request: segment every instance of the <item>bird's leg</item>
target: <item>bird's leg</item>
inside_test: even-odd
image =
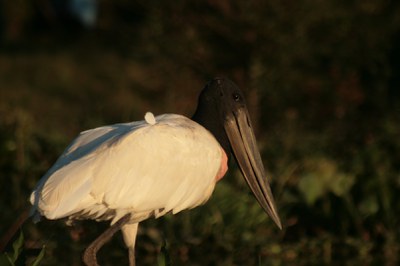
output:
[[[138,227],[138,223],[130,223],[124,225],[121,230],[123,235],[124,241],[129,251],[129,265],[131,266],[135,266],[135,244],[137,233]]]
[[[127,214],[110,227],[91,243],[87,248],[84,253],[83,258],[83,262],[88,266],[98,266],[96,255],[98,250],[106,243],[107,243],[118,230],[130,220],[131,216],[131,214]]]
[[[135,253],[134,249],[130,248],[129,249],[129,266],[133,266],[137,265],[135,263]]]

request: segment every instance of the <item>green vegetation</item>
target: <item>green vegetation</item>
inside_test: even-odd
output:
[[[8,265],[13,266],[26,264],[24,259],[27,259],[22,256],[21,255],[23,251],[24,237],[22,232],[21,231],[18,237],[14,242],[12,246],[13,250],[13,254],[4,253],[0,255],[0,265]],[[26,262],[29,262],[29,265],[36,266],[40,265],[41,261],[43,258],[45,254],[45,247],[44,245],[37,257],[29,261],[27,260]]]
[[[400,258],[400,25],[400,1],[325,1],[303,0],[293,3],[286,1],[172,1],[155,4],[151,1],[100,1],[97,28],[87,31],[65,18],[55,17],[49,1],[0,1],[0,225],[0,237],[27,206],[30,193],[37,181],[54,162],[66,146],[80,131],[101,125],[142,119],[146,110],[157,114],[171,112],[189,115],[194,111],[197,95],[206,81],[216,75],[229,76],[244,90],[253,119],[257,127],[259,143],[285,229],[279,231],[257,204],[235,166],[231,165],[229,173],[218,185],[210,201],[204,206],[172,216],[142,223],[137,242],[137,259],[140,265],[190,265],[283,265],[336,264],[363,265],[367,264],[398,265]],[[35,225],[29,221],[23,227],[25,239],[12,241],[7,250],[10,259],[23,264],[22,260],[34,261],[38,254],[29,251],[46,250],[40,265],[81,265],[82,250],[108,225],[86,221],[67,228],[62,222],[43,221]],[[100,265],[115,265],[128,262],[121,238],[117,237],[100,251]],[[26,256],[18,257],[23,241]]]

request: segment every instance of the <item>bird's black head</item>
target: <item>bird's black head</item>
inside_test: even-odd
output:
[[[198,100],[198,105],[195,113],[192,118],[192,119],[205,127],[216,137],[228,156],[232,152],[229,140],[226,134],[224,127],[225,121],[232,117],[233,113],[240,108],[246,108],[246,105],[242,91],[238,87],[237,85],[227,78],[217,77],[208,82],[202,90]]]
[[[225,78],[215,78],[208,83],[203,90],[199,98],[199,104],[202,103],[211,104],[217,109],[220,121],[225,121],[234,111],[240,108],[246,108],[244,97],[242,92],[237,85],[230,80]]]
[[[253,193],[260,204],[277,225],[281,228],[281,224],[269,184],[268,180],[265,179],[265,172],[258,149],[249,115],[243,94],[236,84],[226,78],[214,78],[203,89],[199,97],[198,106],[192,119],[200,124],[210,131],[218,141],[227,154],[233,154],[241,171]]]

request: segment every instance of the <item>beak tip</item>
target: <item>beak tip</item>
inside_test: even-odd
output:
[[[275,211],[272,215],[269,215],[273,221],[277,226],[281,231],[283,227],[282,228],[282,223],[279,216]]]
[[[282,230],[283,229],[282,224],[279,218],[277,218],[279,219],[274,221],[276,225],[277,225],[280,230]]]

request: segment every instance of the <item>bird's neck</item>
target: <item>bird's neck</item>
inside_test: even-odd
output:
[[[211,132],[216,139],[224,150],[229,159],[231,152],[231,147],[227,136],[222,121],[221,123],[219,115],[216,111],[206,107],[203,107],[200,103],[191,119],[198,123]]]

